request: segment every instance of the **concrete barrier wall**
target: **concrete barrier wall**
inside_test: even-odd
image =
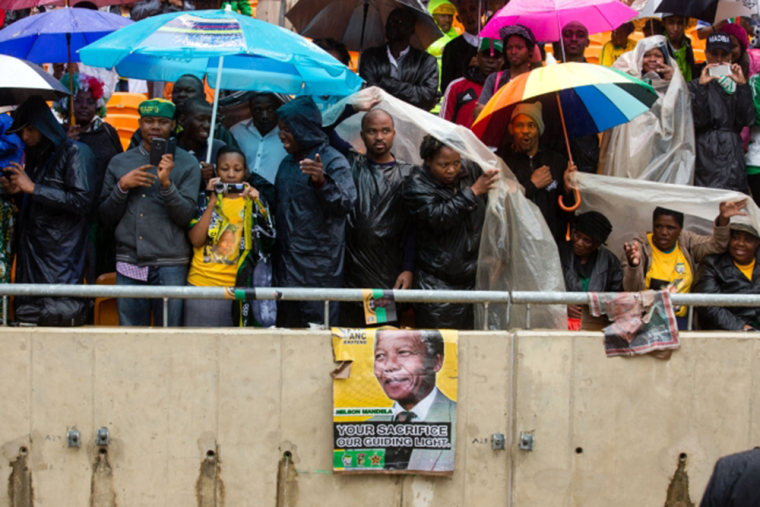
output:
[[[4,394],[4,411],[0,419],[1,473],[8,481],[7,495],[0,487],[0,506],[47,506],[124,506],[377,505],[654,506],[663,505],[681,455],[684,459],[692,501],[698,502],[717,456],[760,444],[760,392],[760,340],[750,335],[683,334],[683,345],[668,362],[649,357],[606,359],[600,335],[535,332],[503,333],[468,332],[460,334],[460,376],[456,471],[451,477],[395,476],[342,476],[331,474],[332,351],[328,332],[83,329],[1,329],[0,334],[0,388]],[[531,432],[536,440],[532,452],[518,449],[519,432]],[[491,450],[491,434],[506,433],[507,451]],[[110,442],[105,448],[94,444],[99,427],[108,427]],[[80,430],[81,448],[68,448],[67,431]]]

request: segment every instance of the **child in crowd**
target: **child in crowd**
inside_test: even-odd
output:
[[[675,59],[683,77],[688,82],[694,78],[698,77],[694,71],[695,61],[690,38],[685,35],[685,30],[689,21],[688,17],[670,14],[663,17],[664,34],[668,42],[667,46],[671,57]]]
[[[194,248],[194,252],[187,283],[194,286],[253,286],[254,272],[268,266],[268,255],[274,242],[274,231],[268,208],[261,201],[258,190],[245,182],[249,176],[244,154],[237,149],[221,148],[217,160],[217,176],[210,179],[206,187],[208,200],[200,209],[199,217],[192,221],[188,236]],[[247,302],[235,301],[232,305],[229,300],[205,300],[191,299],[185,301],[184,326],[189,327],[221,327],[275,324],[273,314],[261,315],[261,308],[265,314],[271,305],[262,304],[254,308]],[[271,286],[271,269],[268,282]],[[256,286],[262,286],[258,278]]]
[[[601,52],[600,64],[606,66],[612,66],[621,54],[634,50],[637,42],[628,37],[633,33],[635,28],[633,22],[626,22],[611,32],[611,39],[603,45]]]

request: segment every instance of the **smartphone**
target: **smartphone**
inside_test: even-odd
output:
[[[150,164],[157,167],[161,160],[163,155],[166,151],[167,145],[167,140],[160,138],[155,138],[151,141]]]
[[[170,137],[167,143],[165,153],[170,154],[173,156],[175,155],[177,143],[177,139],[174,137]]]
[[[727,63],[708,68],[708,74],[711,76],[716,76],[718,77],[731,75],[731,67]]]

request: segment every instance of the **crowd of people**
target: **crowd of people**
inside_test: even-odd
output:
[[[327,100],[252,91],[247,102],[251,118],[228,128],[215,125],[210,164],[205,161],[212,116],[202,81],[188,74],[175,81],[170,99],[148,98],[139,105],[139,127],[125,152],[113,127],[102,120],[112,87],[82,71],[73,75],[73,112],[65,99],[52,109],[35,97],[3,117],[0,278],[8,283],[14,256],[16,283],[94,283],[102,273],[116,272],[116,285],[333,287],[473,290],[488,193],[498,183],[499,171],[474,164],[461,152],[428,134],[419,147],[419,165],[395,158],[395,119],[371,100],[346,108],[332,126],[322,125]],[[750,48],[745,24],[724,22],[704,29],[706,62],[696,63],[683,16],[665,15],[659,28],[648,22],[649,35],[635,43],[631,22],[618,27],[602,50],[601,64],[612,65],[651,84],[659,97],[649,113],[603,133],[572,138],[566,148],[559,105],[553,96],[514,106],[492,149],[502,158],[544,217],[558,248],[567,291],[635,291],[666,288],[674,292],[760,293],[760,265],[755,265],[760,233],[742,217],[747,200],[722,202],[710,236],[683,231],[684,215],[673,209],[654,208],[651,232],[643,231],[616,253],[603,246],[614,226],[600,211],[572,212],[576,170],[739,191],[760,200],[759,56]],[[477,0],[432,0],[427,7],[444,36],[425,50],[412,45],[416,17],[409,9],[397,8],[386,18],[386,44],[362,51],[357,69],[365,81],[418,108],[435,112],[452,123],[469,127],[491,97],[514,78],[546,63],[544,46],[525,25],[505,26],[496,40],[477,36],[483,21]],[[168,326],[264,326],[303,327],[325,320],[323,303],[286,301],[170,300]],[[72,298],[17,297],[13,317],[20,323],[36,325],[80,325],[92,321],[90,301]],[[423,328],[473,328],[472,304],[430,303],[398,307],[395,322]],[[699,323],[704,328],[760,330],[760,308],[700,308]],[[123,298],[118,301],[119,325],[163,325],[160,300]],[[589,35],[581,20],[567,23],[552,51],[556,60],[584,62]],[[359,328],[367,324],[361,303],[330,304],[330,323]],[[353,114],[362,114],[359,133],[365,150],[357,150],[337,134],[334,126]],[[185,8],[188,3],[148,1],[135,6],[131,14]],[[316,43],[347,65],[350,57],[342,43],[317,39]],[[568,325],[578,329],[583,308],[568,306]]]

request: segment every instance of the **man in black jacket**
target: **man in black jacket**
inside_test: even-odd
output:
[[[95,197],[89,183],[89,175],[94,172],[95,156],[86,145],[68,139],[65,132],[41,97],[35,95],[17,109],[14,121],[5,134],[18,133],[24,143],[25,162],[23,166],[14,162],[4,169],[0,181],[8,193],[20,195],[16,202],[19,207],[17,232],[16,283],[81,284],[83,280],[85,247],[88,228],[88,215]],[[17,297],[14,302],[17,321],[40,325],[65,326],[85,324],[87,309],[86,300],[69,298]]]
[[[391,152],[395,135],[394,119],[384,110],[375,109],[370,111],[363,117],[361,125],[361,137],[366,147],[366,155],[350,152],[349,157],[353,179],[357,190],[357,199],[348,217],[346,232],[346,259],[344,275],[344,287],[355,288],[408,289],[412,287],[414,263],[414,237],[410,230],[410,218],[403,199],[404,184],[411,174],[413,166],[397,160]],[[365,327],[363,305],[347,301],[341,307],[340,314],[343,325],[349,327]]]
[[[525,196],[539,207],[558,245],[563,242],[571,214],[561,209],[558,203],[558,197],[563,196],[565,204],[570,205],[571,175],[576,169],[562,154],[549,150],[539,148],[539,137],[544,131],[541,102],[518,104],[513,111],[509,126],[509,132],[512,137],[512,144],[505,153],[499,153],[525,189]]]
[[[410,38],[414,32],[416,20],[414,13],[406,8],[397,8],[390,13],[387,19],[385,29],[388,42],[386,45],[369,48],[362,54],[359,66],[359,73],[369,86],[379,86],[395,97],[427,111],[437,103],[440,95],[438,91],[438,68],[435,57],[410,46]]]

